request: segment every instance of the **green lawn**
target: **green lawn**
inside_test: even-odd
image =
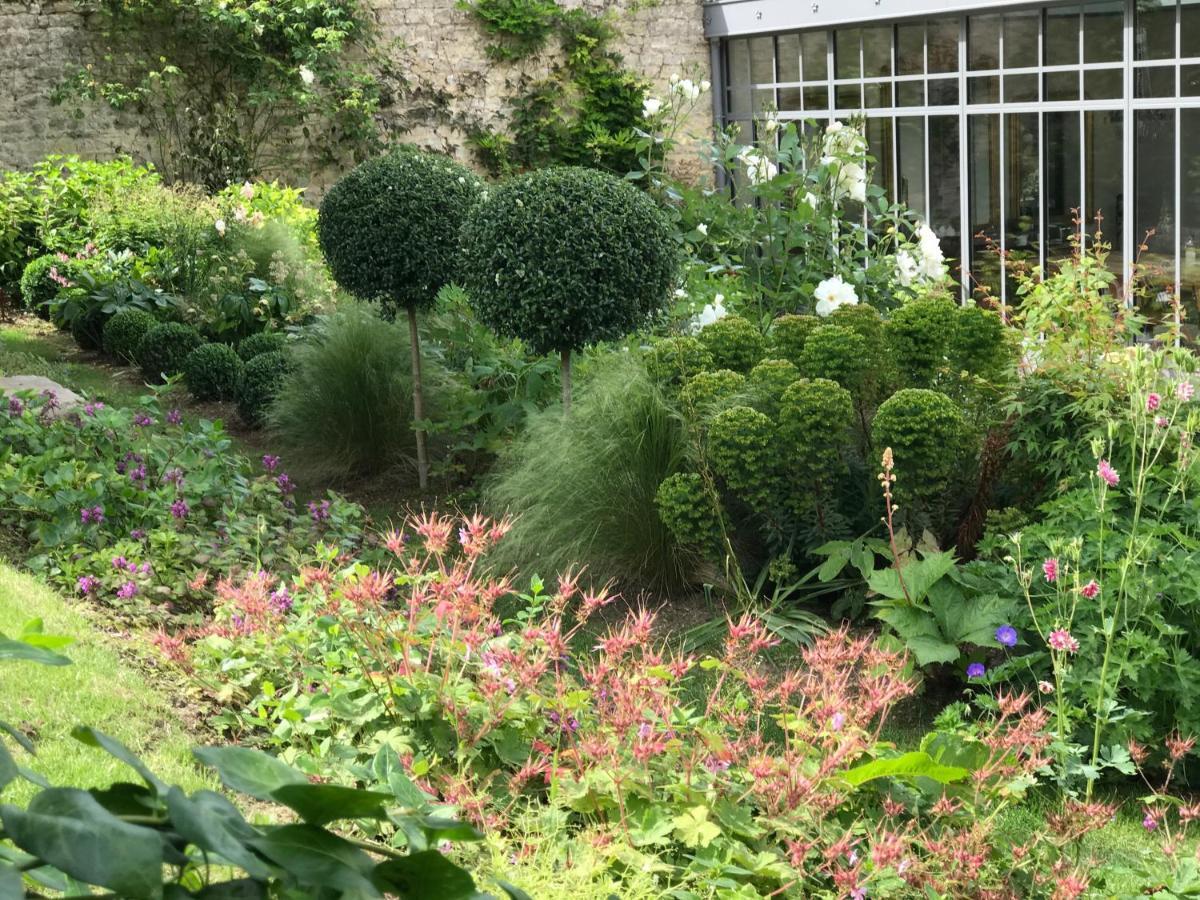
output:
[[[211,785],[192,763],[190,749],[194,742],[162,693],[148,682],[145,676],[118,655],[116,648],[125,637],[103,633],[88,615],[34,579],[0,563],[0,630],[11,635],[28,619],[42,618],[47,634],[72,636],[76,641],[63,651],[73,661],[70,666],[52,667],[25,662],[0,663],[0,720],[15,726],[34,739],[38,752],[33,760],[14,746],[23,763],[59,786],[101,787],[122,780],[138,780],[130,770],[102,751],[84,746],[69,735],[75,724],[87,724],[124,742],[168,783],[177,783],[189,790]],[[13,785],[3,794],[6,802],[27,799],[32,789],[25,785]]]

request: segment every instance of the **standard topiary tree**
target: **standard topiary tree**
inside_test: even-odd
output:
[[[668,220],[648,196],[612,175],[585,168],[556,167],[525,174],[500,187],[474,209],[463,228],[461,280],[480,319],[499,334],[523,339],[536,353],[561,355],[563,407],[569,411],[571,399],[571,354],[594,342],[618,338],[641,326],[651,314],[663,308],[675,285],[679,256]]]
[[[318,240],[334,279],[342,288],[364,300],[379,302],[394,312],[402,308],[407,312],[410,333],[414,421],[424,419],[420,348],[416,313],[434,303],[438,291],[451,279],[458,250],[459,234],[464,218],[482,193],[482,183],[473,173],[445,156],[403,146],[360,165],[330,189],[321,205],[317,225]],[[424,429],[416,428],[418,480],[421,488],[427,487],[429,469]]]

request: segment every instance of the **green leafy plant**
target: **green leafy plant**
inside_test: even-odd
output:
[[[540,51],[553,33],[560,11],[555,0],[460,0],[458,6],[471,12],[479,21],[485,31],[494,40],[486,48],[490,58],[500,61],[518,60]]]
[[[242,378],[244,364],[232,347],[218,343],[200,345],[185,358],[182,369],[185,384],[195,399],[205,401],[233,399]]]
[[[762,361],[766,353],[767,343],[760,331],[749,321],[739,316],[729,315],[703,328],[699,333],[698,338],[703,347],[710,353],[716,368],[745,373]]]

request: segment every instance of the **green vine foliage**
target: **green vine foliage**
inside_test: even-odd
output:
[[[374,51],[374,28],[368,3],[359,0],[79,0],[98,50],[93,60],[69,73],[55,92],[56,101],[76,103],[79,116],[84,103],[99,102],[136,114],[166,180],[196,182],[216,190],[304,160],[322,165],[362,158],[378,145],[375,117],[382,95],[377,78],[368,67]]]
[[[560,13],[557,3],[552,0],[460,0],[458,7],[472,12],[492,42],[485,47],[489,58],[498,61],[514,61],[526,58],[542,50],[554,32]]]

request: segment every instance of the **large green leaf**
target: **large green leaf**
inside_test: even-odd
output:
[[[39,647],[24,641],[0,638],[0,661],[11,660],[35,662],[39,664],[61,666],[70,664],[70,659],[43,647]]]
[[[20,776],[20,772],[19,767],[3,742],[0,742],[0,793],[11,782]]]
[[[72,737],[86,745],[103,749],[112,756],[128,765],[151,787],[161,795],[167,788],[166,784],[154,775],[141,759],[117,740],[86,726],[77,726],[71,730]]]
[[[37,794],[26,811],[10,805],[0,806],[0,819],[7,835],[15,845],[78,880],[101,887],[128,898],[159,898],[162,894],[163,843],[160,835],[155,831],[126,823],[109,813],[87,791],[56,788]]]
[[[879,594],[892,600],[905,601],[917,604],[924,600],[931,587],[955,567],[955,559],[952,551],[935,551],[927,553],[922,559],[911,559],[903,564],[899,575],[894,567],[873,571],[868,580],[869,588]],[[904,581],[901,587],[901,575]]]
[[[372,761],[372,774],[378,782],[388,785],[399,805],[413,811],[426,812],[432,798],[417,787],[406,774],[399,756],[393,748],[385,743],[376,754]]]
[[[196,748],[193,753],[201,762],[216,769],[224,785],[230,789],[266,801],[272,800],[274,792],[287,785],[309,783],[302,774],[271,755],[254,749],[232,746]]]
[[[11,866],[0,862],[0,900],[23,900],[25,894],[23,886],[23,878],[20,872]]]
[[[285,785],[271,793],[272,798],[294,810],[308,823],[318,825],[342,819],[382,818],[384,814],[384,804],[393,798],[391,794],[362,790],[338,785],[302,783]]]
[[[252,846],[273,862],[285,869],[303,886],[332,888],[350,896],[377,898],[383,896],[368,878],[374,866],[369,856],[346,841],[318,827],[305,824],[282,826],[253,841]]]
[[[947,784],[964,779],[970,774],[968,769],[954,766],[949,766],[938,763],[927,753],[920,751],[912,751],[897,757],[876,760],[850,769],[843,773],[843,778],[853,786],[858,786],[875,779],[887,777],[897,777],[913,779],[920,777],[929,778],[943,784]]]
[[[944,637],[949,641],[958,644],[968,643],[983,646],[995,646],[995,629],[1009,619],[1013,610],[1013,602],[994,595],[987,595],[967,598],[954,584],[947,582],[939,585],[930,594],[931,607]]]
[[[190,799],[177,787],[171,787],[166,794],[167,809],[173,827],[178,834],[196,847],[214,854],[239,867],[255,878],[267,878],[271,869],[246,844],[263,836],[246,822],[236,807],[221,795],[211,791],[198,791]]]
[[[396,893],[404,900],[424,900],[431,897],[440,900],[469,900],[478,896],[473,878],[436,850],[425,850],[400,859],[388,860],[376,868],[375,877],[377,886],[390,893]]]

